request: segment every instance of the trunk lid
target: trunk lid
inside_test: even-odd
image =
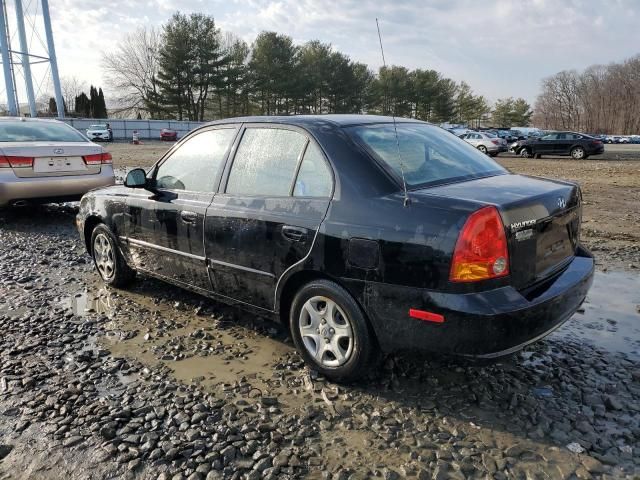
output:
[[[501,175],[423,189],[421,193],[478,202],[479,206],[494,205],[500,213],[504,225],[509,247],[510,272],[512,284],[519,289],[527,288],[551,276],[564,266],[575,254],[579,238],[581,218],[581,195],[579,187],[573,183],[516,175]]]
[[[18,178],[50,177],[74,175],[97,174],[101,172],[101,165],[87,165],[83,159],[83,156],[102,153],[102,147],[88,142],[67,142],[63,143],[41,142],[2,142],[0,146],[0,154],[10,157],[26,157],[34,159],[32,164],[27,166],[13,166],[13,172]]]

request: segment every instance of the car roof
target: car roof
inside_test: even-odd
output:
[[[394,118],[390,116],[370,115],[344,114],[326,114],[322,115],[301,115],[279,116],[252,116],[228,118],[210,122],[204,125],[212,125],[236,123],[274,123],[304,127],[321,126],[331,125],[335,127],[342,127],[360,125],[386,123],[393,123]],[[421,120],[396,117],[395,120],[398,123],[413,123],[430,124]]]

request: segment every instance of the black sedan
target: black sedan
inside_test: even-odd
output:
[[[543,155],[562,156],[570,156],[577,160],[586,159],[591,155],[595,155],[604,153],[604,145],[602,140],[581,133],[569,132],[553,132],[538,138],[531,138],[512,146],[518,155],[528,158],[533,157],[539,158]]]
[[[410,349],[495,358],[515,351],[555,330],[579,308],[592,282],[594,259],[580,244],[581,194],[578,186],[572,183],[514,175],[464,141],[439,128],[423,122],[372,116],[313,116],[238,118],[210,123],[188,134],[147,172],[139,168],[128,173],[125,184],[93,191],[83,197],[77,219],[78,229],[104,282],[114,286],[126,286],[138,271],[210,297],[244,307],[259,315],[273,315],[290,328],[293,341],[307,363],[332,380],[355,380],[385,352]]]

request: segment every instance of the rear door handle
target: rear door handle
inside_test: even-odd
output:
[[[180,216],[183,221],[184,222],[190,224],[195,224],[197,220],[197,215],[195,212],[187,211],[181,211]]]
[[[304,241],[307,236],[308,230],[305,228],[293,226],[286,225],[282,227],[282,233],[284,237],[290,240],[295,241]]]

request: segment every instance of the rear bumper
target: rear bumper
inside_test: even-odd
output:
[[[12,170],[6,169],[0,170],[0,207],[8,205],[20,200],[31,201],[40,201],[44,200],[59,201],[77,199],[90,190],[115,184],[112,165],[102,165],[100,174],[52,177],[19,178],[15,176]]]
[[[567,268],[532,295],[527,297],[512,287],[504,287],[482,292],[463,294],[444,293],[385,284],[368,284],[366,309],[383,351],[405,350],[417,350],[485,357],[497,357],[511,353],[549,334],[571,317],[583,302],[593,281],[594,259],[588,251],[580,247],[579,251]],[[432,323],[408,317],[410,307],[443,315],[446,320],[442,323]]]

